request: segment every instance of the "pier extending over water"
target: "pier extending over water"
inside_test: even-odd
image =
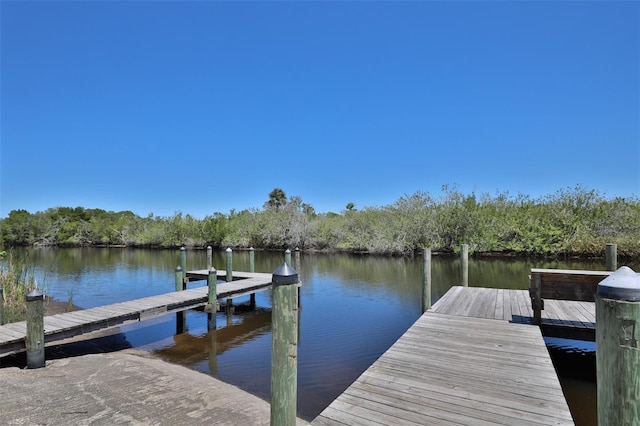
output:
[[[203,307],[208,304],[208,288],[205,286],[187,290],[172,292],[114,304],[44,317],[44,331],[45,345],[55,343],[73,337],[134,322],[142,321],[162,315]],[[272,275],[263,273],[237,272],[233,271],[234,281],[216,284],[217,300],[226,300],[267,290],[271,288]],[[25,351],[27,327],[26,321],[21,321],[0,326],[0,357]],[[192,280],[200,279],[202,270],[186,273]],[[218,271],[218,277],[223,279],[226,275],[226,271]]]
[[[528,290],[516,290],[454,286],[429,310],[422,315],[394,344],[311,423],[315,425],[425,424],[548,425],[574,424],[572,417],[543,338],[542,329],[534,324],[532,305]],[[595,303],[561,300],[547,300],[543,313],[543,324],[548,323],[557,329],[595,329]]]

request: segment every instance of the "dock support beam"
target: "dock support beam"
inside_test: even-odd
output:
[[[617,271],[617,245],[615,244],[608,243],[605,248],[606,268],[607,271]]]
[[[640,383],[638,379],[640,372],[640,348],[638,343],[640,339],[640,276],[628,267],[623,266],[598,284],[596,303],[596,346],[597,394],[598,422],[599,426],[640,424]]]
[[[431,248],[423,248],[423,264],[422,287],[422,313],[426,312],[431,306]]]
[[[273,291],[272,324],[272,356],[271,379],[271,408],[270,425],[275,426],[294,426],[296,422],[297,396],[297,376],[298,312],[297,289],[299,281],[297,272],[285,262],[272,274]]]
[[[462,244],[460,252],[461,270],[461,274],[462,278],[461,280],[461,284],[466,287],[469,283],[468,267],[469,267],[468,259],[469,253],[469,244]]]
[[[27,368],[32,369],[45,367],[44,323],[44,305],[43,307],[44,294],[37,288],[26,295],[27,315],[26,320],[26,342]]]

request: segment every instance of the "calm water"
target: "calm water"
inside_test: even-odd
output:
[[[302,281],[298,362],[298,415],[306,419],[312,419],[359,376],[363,371],[402,335],[421,313],[421,257],[407,258],[302,253],[298,270]],[[105,348],[132,347],[151,352],[164,359],[209,374],[268,400],[270,383],[271,323],[271,307],[270,292],[257,293],[255,311],[239,311],[228,318],[223,312],[216,315],[217,330],[208,332],[206,313],[190,311],[186,314],[186,333],[176,335],[176,317],[172,315],[121,327],[121,334],[104,340]],[[75,305],[88,308],[169,292],[174,290],[174,270],[179,262],[178,250],[95,249],[30,249],[17,252],[35,265],[36,276],[47,294],[61,301],[72,300]],[[530,268],[604,269],[604,260],[596,262],[563,261],[559,262],[541,261],[470,259],[469,280],[472,286],[524,289],[529,287],[528,275]],[[584,380],[567,379],[562,382],[576,416],[582,418],[581,425],[595,421],[595,384]],[[451,287],[460,282],[459,261],[453,257],[434,256],[432,266],[433,303]],[[257,272],[273,272],[284,259],[281,253],[255,252],[255,268]],[[549,340],[550,344],[566,352],[593,353],[593,344]],[[188,251],[187,269],[205,269],[206,251]],[[249,270],[248,252],[234,252],[233,265],[234,270]],[[214,267],[225,269],[224,252],[215,252]],[[249,299],[244,297],[233,302],[238,305]],[[189,287],[202,286],[206,282],[191,283]]]

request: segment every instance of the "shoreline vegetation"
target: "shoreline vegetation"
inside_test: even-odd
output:
[[[73,304],[73,296],[71,293],[67,301],[57,300],[46,294],[46,286],[43,282],[39,282],[36,277],[33,266],[30,265],[27,259],[14,256],[12,252],[0,251],[0,289],[2,289],[2,299],[3,308],[1,312],[0,324],[6,324],[25,320],[26,316],[26,295],[37,287],[44,293],[44,316],[79,310],[80,308]]]
[[[201,219],[179,212],[167,217],[149,215],[143,218],[130,211],[115,212],[92,208],[53,207],[41,212],[31,213],[25,210],[12,210],[6,218],[0,219],[0,245],[4,247],[23,246],[175,248],[182,246],[190,248],[220,248],[277,250],[297,247],[306,251],[341,252],[389,255],[413,255],[428,246],[435,253],[457,253],[461,244],[469,244],[470,253],[475,255],[533,257],[603,257],[606,243],[617,243],[619,257],[629,259],[640,258],[640,201],[637,197],[623,198],[607,198],[599,192],[579,186],[560,190],[553,194],[536,199],[520,194],[513,196],[507,193],[487,194],[463,194],[455,187],[445,186],[437,197],[423,191],[403,196],[391,205],[358,209],[354,203],[348,203],[340,213],[318,213],[299,196],[288,197],[282,189],[274,188],[263,207],[225,213],[216,212]]]

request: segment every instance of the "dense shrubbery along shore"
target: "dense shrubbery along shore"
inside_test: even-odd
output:
[[[391,205],[358,209],[351,203],[339,214],[330,212],[318,214],[298,196],[286,198],[285,192],[276,188],[262,208],[213,214],[200,219],[178,213],[168,217],[147,216],[141,217],[129,211],[115,212],[96,209],[58,207],[35,213],[14,209],[0,223],[0,242],[6,246],[118,246],[167,248],[183,245],[194,247],[251,247],[269,249],[293,248],[395,254],[409,254],[426,247],[439,251],[454,251],[463,243],[468,243],[473,253],[509,253],[531,256],[581,255],[585,256],[602,255],[606,243],[617,243],[619,256],[634,258],[640,256],[640,200],[636,198],[607,198],[596,191],[580,187],[565,189],[539,199],[526,196],[462,194],[454,188],[446,187],[438,198],[422,192],[402,197]]]

